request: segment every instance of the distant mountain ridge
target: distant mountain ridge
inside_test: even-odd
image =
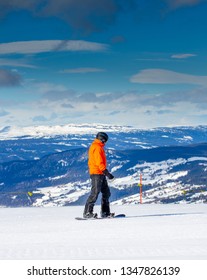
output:
[[[62,136],[71,134],[73,135],[77,134],[79,135],[90,134],[94,134],[98,131],[119,132],[127,132],[136,130],[136,129],[130,126],[111,125],[105,124],[89,124],[85,123],[87,124],[68,124],[64,125],[42,126],[44,125],[38,126],[30,126],[24,127],[12,126],[8,126],[0,128],[0,139],[3,140],[15,139],[22,138],[26,139],[31,138],[45,138],[57,136],[63,135]]]
[[[141,173],[143,178],[143,202],[148,203],[158,203],[206,202],[207,196],[207,126],[187,127],[157,128],[146,130],[125,126],[95,124],[91,125],[87,124],[76,125],[70,124],[62,126],[42,126],[22,128],[5,127],[0,129],[0,206],[58,206],[84,204],[90,189],[90,183],[87,164],[87,154],[88,148],[98,131],[104,131],[110,134],[106,149],[109,168],[116,178],[113,182],[109,182],[112,194],[111,199],[114,204],[122,204],[139,203],[139,178]]]
[[[73,124],[69,124],[61,125],[52,125],[48,126],[44,125],[20,127],[21,126],[8,126],[0,128],[0,139],[5,140],[21,138],[44,138],[70,134],[74,135],[94,134],[98,131],[117,132],[119,133],[124,132],[133,132],[148,133],[152,133],[156,131],[164,133],[171,133],[171,134],[180,132],[181,134],[190,131],[192,134],[193,132],[200,133],[198,132],[205,133],[207,130],[207,126],[203,125],[197,126],[187,126],[165,127],[160,127],[148,129],[141,129],[131,126],[103,124],[95,123],[91,124],[87,123],[83,124]]]
[[[0,139],[1,143],[0,148],[0,163],[17,160],[36,160],[41,158],[46,155],[83,147],[88,148],[98,131],[106,131],[109,135],[109,140],[107,144],[107,148],[116,150],[137,149],[148,149],[165,146],[176,146],[203,143],[207,142],[207,126],[189,127],[159,128],[149,129],[150,130],[137,129],[127,126],[123,127],[119,126],[95,124],[91,125],[87,124],[78,125],[68,124],[70,125],[58,126],[43,126],[20,128],[14,128],[8,127],[0,129]]]
[[[139,199],[136,195],[139,191],[138,186],[140,172],[143,177],[143,190],[148,194],[152,197],[152,192],[158,188],[162,191],[170,188],[177,192],[173,193],[174,197],[169,196],[164,198],[160,197],[153,198],[148,199],[148,202],[172,202],[183,201],[186,196],[185,191],[188,190],[189,197],[187,202],[200,201],[201,197],[193,198],[190,197],[200,193],[202,196],[202,201],[206,201],[207,195],[207,179],[206,175],[207,167],[207,143],[193,145],[161,147],[150,149],[137,149],[121,150],[107,149],[107,155],[109,166],[116,178],[115,182],[109,182],[112,192],[112,201],[119,203],[130,203],[134,202],[138,203]],[[30,205],[43,206],[58,205],[83,204],[90,189],[89,177],[87,167],[87,148],[78,148],[45,156],[38,160],[27,161],[23,160],[7,162],[0,164],[0,204],[7,206],[26,206]],[[28,198],[27,192],[33,192],[32,196]],[[189,192],[191,188],[196,191]],[[181,186],[177,189],[177,185]]]

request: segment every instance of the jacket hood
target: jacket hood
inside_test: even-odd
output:
[[[99,145],[103,147],[104,145],[105,147],[105,143],[103,143],[100,141],[102,140],[96,139],[92,142]]]

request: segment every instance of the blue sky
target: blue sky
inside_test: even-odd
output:
[[[206,34],[207,18],[207,0],[98,0],[9,0],[0,0],[0,127],[11,125],[25,126],[30,125],[51,125],[73,123],[101,123],[130,125],[140,128],[183,125],[207,125],[207,38]]]

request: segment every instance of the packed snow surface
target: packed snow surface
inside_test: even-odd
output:
[[[59,260],[94,260],[101,259],[105,260],[138,259],[176,259],[180,260],[199,259],[207,259],[207,208],[205,204],[167,204],[163,205],[157,204],[136,204],[138,205],[118,206],[111,206],[111,210],[117,213],[125,213],[127,217],[118,219],[85,220],[81,221],[75,220],[75,216],[82,216],[83,207],[78,206],[60,207],[36,208],[0,208],[0,221],[1,225],[0,238],[0,259],[5,260],[25,260]],[[98,204],[94,210],[99,213],[100,209]]]

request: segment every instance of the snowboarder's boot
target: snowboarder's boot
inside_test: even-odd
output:
[[[103,212],[102,214],[101,212],[101,217],[104,218],[113,218],[115,215],[115,213],[109,213]]]
[[[94,217],[94,219],[98,217],[97,213],[92,213],[88,212],[90,213],[84,213],[83,216],[84,218],[89,219],[93,219]]]

